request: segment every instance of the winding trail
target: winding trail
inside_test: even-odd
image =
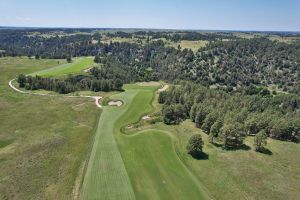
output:
[[[10,88],[11,88],[16,91],[23,94],[37,95],[40,96],[50,96],[55,97],[53,96],[59,97],[76,98],[91,98],[95,100],[95,103],[98,108],[101,108],[102,107],[99,102],[102,98],[101,96],[91,96],[81,95],[77,96],[67,95],[61,95],[47,94],[35,93],[31,92],[23,91],[17,88],[13,85],[13,81],[16,79],[13,79],[9,81],[9,84]]]

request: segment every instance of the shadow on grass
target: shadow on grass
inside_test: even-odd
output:
[[[229,151],[243,150],[247,151],[251,150],[251,147],[245,144],[243,144],[239,146],[229,146],[225,149]],[[219,148],[223,148],[223,145],[218,143],[212,143],[213,145]]]
[[[264,148],[259,151],[257,151],[257,152],[268,155],[272,155],[273,154],[272,151],[271,152],[268,148]]]
[[[251,150],[251,147],[245,144],[243,144],[237,147],[229,146],[226,150],[232,151],[239,150],[243,150],[247,151]]]
[[[208,160],[209,159],[209,155],[204,152],[200,152],[202,153],[194,154],[190,154],[194,159],[199,160]]]
[[[216,147],[220,148],[224,145],[218,143],[210,143]]]

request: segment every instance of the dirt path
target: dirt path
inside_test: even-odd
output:
[[[16,79],[13,79],[9,81],[9,84],[10,88],[11,88],[16,91],[20,93],[27,94],[29,94],[41,96],[57,96],[61,97],[63,96],[61,95],[44,94],[30,92],[19,90],[21,89],[16,88],[13,84],[13,81]],[[95,100],[95,102],[96,106],[100,108],[102,107],[99,102],[102,98],[101,96],[86,96],[82,95],[76,96],[67,95],[62,97],[72,98],[91,98]]]

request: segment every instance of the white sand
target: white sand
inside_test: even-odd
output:
[[[121,101],[111,101],[107,103],[109,104],[107,105],[112,106],[120,106],[124,103]]]

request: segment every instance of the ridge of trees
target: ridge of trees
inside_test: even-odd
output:
[[[142,81],[163,80],[171,82],[177,79],[192,81],[207,86],[221,86],[231,90],[243,87],[252,87],[252,92],[256,92],[252,86],[276,86],[281,91],[300,94],[300,76],[299,72],[300,58],[300,42],[294,42],[290,44],[270,40],[266,38],[242,39],[232,38],[227,41],[223,41],[223,37],[230,37],[233,35],[226,33],[213,33],[209,34],[205,33],[189,32],[149,32],[124,33],[122,32],[110,33],[111,37],[121,36],[122,37],[132,37],[137,34],[141,37],[148,37],[149,34],[159,36],[160,39],[170,35],[174,36],[176,35],[198,39],[198,35],[202,36],[213,35],[217,39],[209,39],[210,43],[205,47],[200,49],[196,52],[186,49],[181,50],[166,46],[163,40],[153,40],[145,45],[141,45],[132,43],[101,43],[102,35],[97,33],[47,37],[28,35],[28,32],[20,31],[0,31],[0,56],[14,56],[25,55],[30,57],[35,56],[38,58],[64,58],[80,56],[99,56],[106,61],[106,64],[125,73],[127,77],[127,81]],[[97,59],[97,62],[103,62]]]
[[[123,82],[120,76],[112,74],[113,73],[105,68],[99,69],[95,67],[91,69],[91,75],[85,76],[87,75],[69,75],[68,77],[59,79],[57,78],[49,78],[38,76],[25,76],[24,74],[20,74],[17,79],[20,88],[24,88],[28,90],[35,90],[42,89],[50,91],[54,91],[63,94],[65,94],[77,91],[85,90],[89,90],[97,92],[100,91],[108,92],[111,91],[121,91],[123,86]]]
[[[216,89],[212,89],[196,84],[189,82],[180,82],[179,85],[171,87],[170,89],[159,94],[159,102],[164,104],[162,112],[165,124],[179,124],[182,120],[189,119],[194,122],[196,127],[201,128],[205,133],[209,135],[209,140],[212,144],[216,142],[221,143],[224,149],[239,148],[243,148],[243,142],[246,136],[257,136],[255,142],[257,151],[261,151],[265,143],[265,135],[274,139],[296,142],[300,142],[300,97],[295,94],[289,94],[283,95],[281,94],[264,96],[260,94],[249,95],[242,91],[236,91],[228,92],[221,88]]]

